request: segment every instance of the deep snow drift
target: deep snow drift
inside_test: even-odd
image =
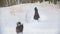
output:
[[[13,6],[0,8],[0,25],[1,29],[0,27],[1,34],[16,34],[16,23],[19,21],[23,23],[24,25],[24,29],[23,34],[58,34],[59,32],[59,30],[60,26],[59,28],[60,24],[59,21],[60,23],[59,19],[60,21],[60,10],[59,6],[52,4],[48,4],[48,2],[45,2],[41,3],[34,3],[30,4],[32,3],[26,4],[15,5]],[[39,16],[40,14],[40,19],[37,21],[33,19],[34,15],[34,8],[37,7],[38,8]]]

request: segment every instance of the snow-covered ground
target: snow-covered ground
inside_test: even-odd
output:
[[[8,7],[6,7],[0,8],[0,28],[1,34],[16,34],[16,24],[18,21],[22,22],[23,25],[24,23],[24,29],[23,34],[59,34],[60,28],[59,30],[60,26],[59,28],[60,24],[59,21],[60,23],[59,19],[60,21],[60,9],[58,5],[50,4],[47,3],[49,2],[44,2],[42,3],[34,3],[30,4],[32,3],[27,4],[29,3],[25,4],[21,4]],[[38,10],[40,17],[38,21],[37,21],[33,19],[34,15],[34,8],[37,7],[38,9]]]

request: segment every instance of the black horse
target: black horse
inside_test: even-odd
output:
[[[41,17],[39,16],[37,7],[35,7],[34,10],[35,10],[34,19],[37,20]]]

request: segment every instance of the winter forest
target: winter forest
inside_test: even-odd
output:
[[[29,3],[31,3],[40,2],[40,3],[44,1],[49,1],[49,5],[50,3],[57,4],[57,2],[60,2],[60,0],[0,0],[0,7],[3,6],[1,7],[6,6],[10,6],[18,4]]]
[[[0,0],[0,34],[60,34],[60,0]]]

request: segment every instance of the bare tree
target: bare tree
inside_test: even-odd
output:
[[[59,0],[54,0],[54,4],[57,4],[57,1]]]
[[[53,0],[49,0],[49,4],[53,2]]]
[[[8,6],[8,0],[5,0],[5,4],[7,5],[4,6]]]
[[[43,0],[39,0],[40,3],[44,1]]]

